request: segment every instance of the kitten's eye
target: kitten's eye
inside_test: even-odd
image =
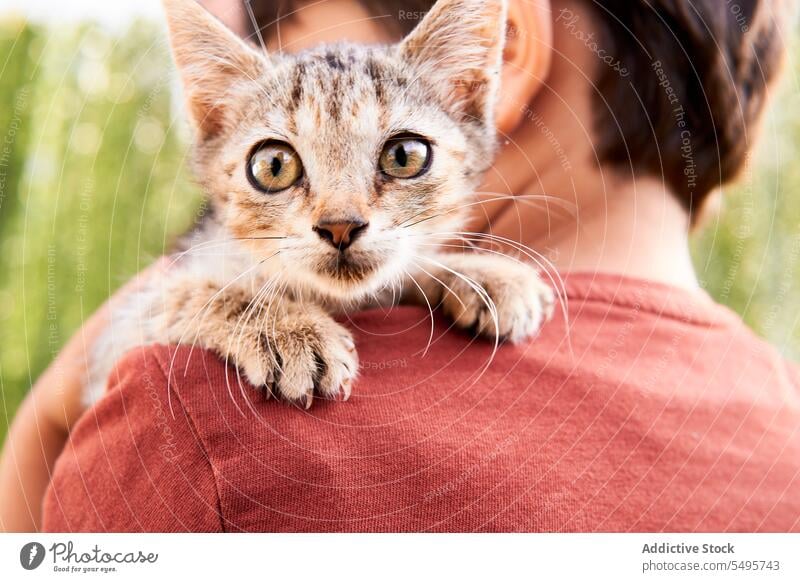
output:
[[[302,161],[292,147],[282,142],[265,142],[251,156],[248,162],[248,174],[251,181],[256,188],[269,193],[275,193],[290,187],[302,177],[303,171]]]
[[[414,136],[392,138],[386,144],[380,157],[380,168],[386,175],[396,178],[406,179],[418,177],[426,172],[430,166],[431,156],[431,146],[425,139]]]

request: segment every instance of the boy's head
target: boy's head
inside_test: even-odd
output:
[[[545,87],[550,89],[549,75],[583,74],[576,65],[573,71],[553,71],[548,68],[559,37],[581,43],[595,57],[587,84],[592,94],[593,140],[600,162],[627,173],[661,178],[687,209],[696,209],[715,188],[735,177],[745,162],[770,85],[782,60],[785,40],[780,27],[787,19],[789,1],[737,0],[510,0],[508,36],[501,105],[496,117],[501,132],[512,135],[516,126],[536,115],[534,97]],[[387,42],[409,33],[435,2],[431,0],[277,0],[252,2],[254,20],[268,44],[296,51],[318,43],[343,39],[366,42]]]

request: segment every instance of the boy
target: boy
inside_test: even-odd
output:
[[[314,407],[310,415],[269,402],[245,402],[227,389],[230,373],[213,355],[158,347],[132,353],[121,363],[107,397],[78,423],[60,459],[44,504],[44,528],[53,531],[800,531],[800,399],[798,371],[699,289],[688,252],[688,228],[707,199],[742,168],[769,88],[782,59],[786,5],[758,0],[735,12],[715,1],[659,0],[655,2],[511,1],[497,129],[503,146],[484,191],[518,197],[481,204],[472,227],[542,251],[564,275],[568,320],[556,319],[531,345],[501,348],[490,368],[482,370],[491,348],[451,332],[439,321],[436,341],[425,358],[420,355],[428,340],[423,312],[408,308],[354,318],[364,369],[351,401]],[[414,25],[432,2],[329,0],[325,2],[253,2],[253,16],[269,50],[297,50],[325,41],[393,42]],[[80,409],[46,397],[53,384],[45,374],[12,429],[1,475],[3,527],[24,530],[40,525],[39,500],[64,437],[36,440],[34,418],[58,419],[47,426],[69,425]],[[232,5],[219,14],[243,30],[252,19]],[[169,398],[166,374],[174,364]],[[527,203],[529,195],[547,195],[539,202]]]

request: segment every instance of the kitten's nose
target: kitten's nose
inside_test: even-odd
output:
[[[330,243],[334,248],[343,251],[349,247],[355,240],[359,236],[367,229],[368,223],[361,220],[347,220],[343,221],[322,221],[312,229],[323,239]]]

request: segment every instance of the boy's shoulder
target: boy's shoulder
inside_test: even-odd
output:
[[[595,286],[585,278],[568,277],[564,289],[568,317],[559,316],[531,343],[498,347],[449,329],[444,319],[431,320],[427,310],[409,308],[361,313],[345,322],[356,334],[361,363],[360,378],[348,403],[317,400],[308,412],[276,401],[248,385],[212,353],[188,347],[154,346],[133,352],[122,361],[108,395],[81,422],[57,468],[46,511],[48,529],[113,529],[289,531],[458,531],[719,530],[723,529],[788,531],[800,528],[800,500],[794,493],[800,485],[800,400],[797,369],[746,329],[732,313],[690,293],[635,281],[609,279]],[[98,495],[107,514],[85,524],[73,514],[84,513]],[[170,518],[148,522],[138,517],[155,514]]]

